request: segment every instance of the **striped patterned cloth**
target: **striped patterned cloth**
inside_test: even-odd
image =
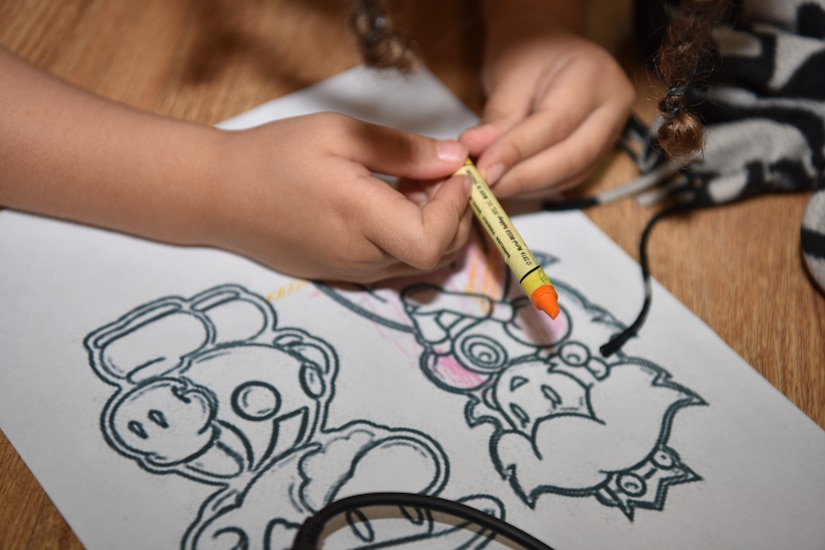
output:
[[[649,128],[632,117],[622,138],[625,149],[638,165],[641,177],[624,186],[593,197],[544,205],[549,210],[586,208],[636,195],[640,203],[649,204],[668,199],[670,204],[651,219],[639,241],[642,275],[646,290],[645,302],[636,321],[601,350],[606,356],[616,351],[642,327],[651,299],[646,243],[652,227],[662,218],[698,208],[708,208],[770,193],[801,192],[812,193],[801,224],[801,251],[813,283],[825,291],[825,0],[733,0],[730,16],[712,32],[715,50],[699,73],[710,77],[686,90],[686,96],[705,123],[705,147],[692,163],[677,165],[668,161],[654,138],[660,119]],[[651,60],[659,46],[669,7],[679,0],[636,0],[636,31]]]
[[[815,283],[825,290],[825,0],[743,0],[731,25],[718,28],[714,34],[720,66],[716,83],[708,88],[697,108],[708,122],[705,158],[689,169],[707,178],[708,201],[727,202],[764,193],[813,190],[801,224],[801,245],[806,264]]]
[[[633,154],[644,176],[635,185],[658,186],[659,191],[650,194],[651,198],[681,193],[684,200],[696,207],[706,207],[732,202],[767,193],[813,191],[801,225],[801,249],[813,281],[825,290],[825,0],[738,0],[726,22],[712,33],[716,49],[706,68],[699,72],[710,74],[710,83],[701,83],[691,90],[691,101],[706,124],[706,144],[700,159],[678,170],[668,164],[657,147],[653,135],[655,128],[643,129],[634,121],[625,137],[628,145],[645,143],[642,153]],[[637,4],[637,27],[649,54],[654,52],[661,38],[656,32],[667,17],[667,1],[639,0]],[[688,190],[699,181],[700,189]]]

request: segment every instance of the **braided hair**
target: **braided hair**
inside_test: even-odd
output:
[[[666,89],[665,95],[659,102],[658,108],[662,119],[658,131],[659,145],[668,157],[677,161],[688,160],[703,147],[703,121],[693,110],[691,89],[709,76],[703,65],[712,51],[711,30],[723,17],[731,0],[656,0],[668,5],[668,24],[655,60],[655,68]],[[416,42],[399,30],[387,11],[387,0],[356,0],[351,19],[364,62],[368,66],[380,69],[393,68],[406,73],[412,72],[420,63],[420,56]]]
[[[352,16],[351,23],[357,37],[363,60],[366,65],[378,69],[393,68],[405,73],[412,72],[420,63],[418,48],[416,42],[397,29],[392,19],[388,14],[385,0],[357,0]]]
[[[671,11],[663,42],[656,57],[655,66],[659,76],[666,87],[666,92],[658,106],[662,121],[658,131],[659,145],[668,156],[675,160],[687,160],[703,147],[703,123],[692,107],[690,90],[708,76],[703,64],[710,56],[712,48],[711,30],[721,19],[729,2],[725,0],[682,0]]]

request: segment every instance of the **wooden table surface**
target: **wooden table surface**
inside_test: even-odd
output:
[[[5,0],[0,3],[0,43],[39,66],[83,88],[148,111],[211,125],[358,64],[359,56],[347,24],[348,0]],[[663,222],[654,231],[649,251],[653,276],[722,337],[733,349],[819,425],[825,427],[825,300],[808,279],[799,253],[800,225],[808,194],[769,197]],[[478,81],[480,21],[473,1],[420,0],[398,3],[401,15],[418,41],[431,70],[472,109],[479,112],[483,97]],[[0,548],[80,548],[79,542],[4,436],[0,433]],[[640,65],[630,43],[629,0],[598,0],[600,19],[591,21],[590,36],[615,52],[638,86],[637,113],[646,120],[652,119],[657,86]],[[626,201],[588,212],[588,216],[635,259],[642,227],[655,210]],[[594,189],[607,189],[636,176],[632,163],[620,153],[609,159],[592,184]]]

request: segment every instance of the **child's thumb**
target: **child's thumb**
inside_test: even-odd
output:
[[[469,155],[469,149],[465,144],[453,139],[441,140],[376,125],[367,125],[359,140],[350,144],[350,159],[362,164],[372,171],[391,176],[422,180],[439,179],[450,175],[460,167]]]

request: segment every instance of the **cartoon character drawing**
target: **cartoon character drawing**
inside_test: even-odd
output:
[[[619,352],[606,359],[599,354],[598,347],[623,328],[608,311],[589,302],[583,295],[564,283],[554,280],[562,312],[554,321],[535,310],[498,258],[480,246],[471,247],[461,266],[452,273],[435,273],[431,282],[400,282],[383,287],[318,286],[341,305],[380,324],[413,334],[420,347],[419,368],[436,387],[466,399],[464,418],[469,427],[488,424],[495,428],[489,443],[490,461],[519,497],[532,508],[543,494],[596,498],[601,504],[619,508],[632,522],[636,508],[663,509],[669,486],[701,480],[668,445],[673,418],[683,407],[706,404],[696,393],[672,381],[669,373],[652,362]],[[497,273],[497,284],[473,279],[471,273]],[[548,255],[537,254],[545,268],[554,262]]]
[[[402,491],[438,495],[448,482],[449,462],[441,446],[426,433],[355,419],[338,427],[327,426],[327,410],[335,394],[335,381],[339,366],[334,348],[300,328],[278,328],[275,311],[266,300],[237,286],[225,285],[202,292],[190,299],[168,297],[146,304],[88,335],[84,343],[97,376],[116,388],[101,415],[101,429],[110,446],[151,473],[180,475],[218,489],[202,503],[197,516],[182,537],[182,548],[287,547],[303,519],[337,498],[370,491]],[[437,525],[425,510],[403,510],[407,522],[394,522],[390,530],[363,511],[348,518],[350,529],[338,533],[337,545],[354,548],[436,538],[447,547],[476,548],[489,542],[482,533]],[[481,494],[462,499],[495,515],[504,515],[499,501]]]

